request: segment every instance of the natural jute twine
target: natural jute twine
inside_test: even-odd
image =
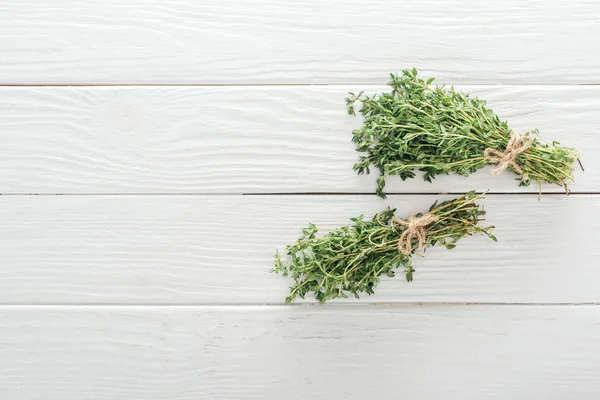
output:
[[[395,218],[391,221],[396,224],[405,226],[407,227],[401,235],[398,242],[398,247],[399,251],[407,255],[410,255],[412,251],[412,240],[417,239],[418,247],[416,248],[421,248],[425,242],[427,233],[426,226],[438,220],[440,218],[433,214],[428,213],[420,217],[409,216],[406,221],[398,218]]]
[[[523,170],[521,168],[516,162],[516,157],[528,149],[531,145],[533,141],[533,137],[527,137],[519,135],[513,130],[504,152],[500,152],[494,149],[490,148],[485,149],[484,156],[490,161],[498,163],[498,166],[492,170],[493,175],[498,175],[510,165],[512,166],[517,173],[522,175],[526,179],[528,179],[527,174],[523,175]]]

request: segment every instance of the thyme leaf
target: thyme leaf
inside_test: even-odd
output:
[[[416,250],[416,242],[411,252],[407,254],[399,250],[398,242],[408,226],[394,223],[396,209],[388,209],[376,214],[370,221],[363,216],[351,218],[352,224],[332,230],[323,235],[319,235],[321,230],[314,223],[303,229],[301,237],[293,244],[287,246],[284,252],[276,254],[274,267],[271,271],[293,279],[294,283],[286,300],[287,305],[298,297],[303,298],[311,292],[320,303],[335,298],[346,298],[350,293],[358,298],[361,293],[373,294],[382,276],[393,277],[399,267],[404,267],[404,274],[408,282],[412,281],[414,270],[410,259]],[[496,241],[491,232],[493,226],[482,227],[478,225],[485,213],[475,202],[483,197],[472,191],[458,198],[433,205],[428,212],[438,218],[426,227],[427,232],[423,248],[439,245],[452,249],[461,238],[475,234],[484,234]],[[414,217],[422,217],[421,213]]]
[[[353,131],[353,140],[359,152],[364,153],[353,167],[358,174],[369,173],[372,166],[381,172],[377,182],[377,195],[384,197],[385,175],[397,175],[403,180],[415,177],[415,170],[423,171],[425,180],[430,182],[437,176],[451,173],[466,176],[494,162],[484,156],[485,149],[493,149],[500,153],[505,151],[513,130],[503,121],[480,99],[444,86],[431,86],[433,78],[426,81],[418,78],[416,69],[406,70],[400,75],[391,74],[389,85],[392,91],[371,96],[351,93],[346,102],[349,114],[355,115],[355,102],[361,102],[359,112],[364,118],[364,126]],[[568,192],[567,182],[573,181],[573,171],[579,155],[574,149],[560,146],[558,142],[544,143],[536,129],[522,134],[533,139],[530,146],[514,159],[522,171],[518,178],[520,186],[528,186],[532,181],[545,182],[562,186]],[[507,167],[518,173],[512,165]]]

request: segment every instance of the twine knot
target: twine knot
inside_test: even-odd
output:
[[[415,238],[417,241],[417,248],[420,249],[423,245],[426,239],[427,229],[426,231],[426,226],[440,219],[435,214],[428,213],[419,217],[412,216],[408,217],[406,221],[398,218],[395,218],[391,221],[396,224],[405,226],[407,227],[401,235],[398,242],[398,250],[406,255],[410,255],[412,251],[412,242]]]
[[[528,149],[531,145],[533,141],[532,137],[521,136],[513,130],[504,152],[500,152],[491,148],[485,148],[484,155],[488,160],[498,164],[496,168],[492,170],[493,175],[498,175],[510,165],[512,166],[517,173],[523,175],[523,178],[527,180],[528,176],[524,174],[522,169],[516,162],[516,157]]]

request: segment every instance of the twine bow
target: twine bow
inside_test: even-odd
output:
[[[428,213],[420,217],[410,216],[405,220],[394,218],[391,222],[408,227],[401,235],[398,242],[398,250],[406,255],[410,255],[412,251],[412,241],[417,238],[417,249],[421,248],[425,242],[427,233],[426,226],[440,219],[435,214]]]
[[[511,165],[516,172],[522,175],[524,179],[528,179],[526,174],[523,175],[523,171],[520,166],[516,162],[516,157],[530,147],[533,141],[532,137],[521,136],[513,130],[504,152],[500,152],[491,148],[486,148],[483,155],[490,161],[498,163],[498,166],[492,170],[493,175],[498,175],[510,165]]]

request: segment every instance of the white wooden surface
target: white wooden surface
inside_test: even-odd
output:
[[[600,6],[596,0],[559,1],[536,0],[524,2],[520,0],[486,1],[470,0],[448,1],[435,0],[375,1],[311,0],[294,1],[258,0],[196,1],[192,0],[65,0],[49,3],[43,0],[24,0],[0,3],[0,53],[4,55],[0,67],[0,82],[10,84],[133,84],[233,84],[378,83],[390,72],[413,66],[442,79],[465,83],[600,83],[600,59],[595,55],[600,39],[599,16]]]
[[[283,304],[290,281],[269,272],[275,251],[294,241],[309,222],[325,227],[340,226],[349,222],[349,217],[364,214],[369,217],[389,206],[398,208],[398,215],[410,215],[427,209],[437,199],[448,198],[433,195],[391,196],[384,202],[372,196],[289,196],[1,196],[0,201],[0,223],[1,250],[5,266],[0,277],[0,304],[37,304]],[[455,249],[434,248],[426,251],[425,258],[415,258],[415,280],[409,284],[401,277],[384,279],[375,296],[349,302],[479,302],[542,303],[575,302],[600,303],[600,294],[598,290],[600,249],[596,244],[596,232],[600,231],[600,196],[582,195],[545,195],[540,202],[536,196],[491,195],[483,204],[488,213],[486,222],[496,226],[497,243],[483,237],[471,237],[460,242]]]
[[[356,399],[376,397],[383,400],[405,398],[432,400],[442,397],[453,399],[595,399],[600,391],[599,362],[600,309],[595,306],[571,307],[567,306],[417,306],[388,306],[346,307],[222,307],[8,307],[0,316],[2,326],[0,368],[3,372],[0,396],[4,399],[132,399],[293,399]]]
[[[351,169],[359,157],[351,140],[352,130],[360,126],[361,119],[347,115],[344,99],[349,91],[361,91],[361,85],[320,87],[200,87],[0,88],[0,138],[2,142],[0,162],[0,189],[5,193],[254,193],[343,192],[347,193],[374,192],[377,175],[359,176]],[[600,145],[596,133],[600,123],[600,86],[459,86],[463,90],[485,97],[496,111],[516,129],[522,132],[538,128],[547,141],[557,140],[580,151],[586,172],[576,169],[576,181],[570,188],[576,192],[596,192],[600,190]],[[491,176],[491,166],[468,178],[453,176],[441,177],[432,184],[418,178],[403,182],[397,177],[389,178],[386,189],[390,192],[456,192],[472,190],[506,192],[537,192],[537,185],[519,189],[513,173]],[[560,186],[546,185],[544,191],[565,192]],[[386,86],[368,87],[373,92],[387,90]]]
[[[564,1],[473,0],[337,1],[228,0],[224,1],[104,0],[23,1],[0,2],[0,400],[139,399],[143,400],[248,399],[561,399],[596,400],[600,392],[600,252],[596,240],[600,225],[600,138],[600,52],[600,3],[590,0]],[[519,132],[538,127],[545,138],[578,148],[587,171],[577,171],[571,197],[547,185],[540,201],[533,188],[518,188],[509,173],[493,178],[488,168],[468,178],[440,177],[434,182],[388,180],[388,191],[398,193],[383,201],[373,195],[375,176],[356,176],[350,168],[358,156],[349,138],[361,120],[345,114],[344,101],[347,91],[384,91],[388,73],[411,68],[480,96]],[[484,202],[490,224],[497,225],[498,244],[480,237],[466,238],[454,250],[432,249],[415,261],[415,282],[385,278],[373,296],[318,306],[311,298],[292,306],[281,305],[290,281],[269,272],[274,251],[293,241],[308,222],[337,227],[359,213],[369,215],[390,205],[407,214],[425,210],[441,193],[457,193],[472,189],[492,191]]]

